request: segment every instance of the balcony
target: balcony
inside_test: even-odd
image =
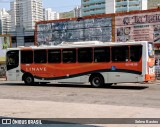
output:
[[[131,1],[130,0],[129,5],[137,5],[135,4],[139,5],[141,3],[138,1]]]
[[[95,3],[98,3],[105,2],[105,0],[91,0],[86,2],[82,1],[83,6],[84,5],[87,5]]]
[[[98,14],[104,14],[105,13],[105,9],[101,10],[96,10],[88,12],[83,12],[83,16],[93,15]]]
[[[103,4],[99,5],[93,5],[88,7],[84,7],[83,10],[84,11],[93,9],[98,8],[105,8],[105,5]]]
[[[128,2],[127,1],[124,1],[120,2],[116,2],[116,6],[127,5]]]
[[[116,12],[127,11],[127,7],[122,7],[120,8],[116,8]]]
[[[129,7],[129,11],[138,10],[140,10],[140,7],[138,6],[131,6],[133,7]]]

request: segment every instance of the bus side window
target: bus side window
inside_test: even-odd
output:
[[[66,63],[75,63],[76,61],[76,49],[64,49],[62,55],[63,53],[62,57],[63,55],[63,62]]]
[[[21,63],[24,64],[29,64],[33,63],[33,51],[21,51]]]
[[[34,53],[34,62],[37,63],[46,63],[47,61],[47,57],[46,50],[35,50]]]
[[[110,48],[104,47],[100,48],[94,48],[94,62],[109,62],[110,60]]]
[[[129,50],[128,46],[121,46],[117,47],[112,47],[112,61],[115,62],[127,62],[129,58]]]
[[[135,62],[137,62],[141,59],[142,55],[142,46],[140,45],[136,46],[130,46],[130,61]]]
[[[48,50],[48,62],[51,63],[61,63],[61,50],[57,49],[53,49],[55,50]]]
[[[135,57],[133,56],[131,56],[130,59],[130,61],[135,61]]]
[[[92,52],[92,48],[81,48],[79,49],[78,50],[78,62],[83,63],[84,61],[84,63],[88,62],[92,62],[93,58],[92,60],[93,55],[92,54],[93,50]]]

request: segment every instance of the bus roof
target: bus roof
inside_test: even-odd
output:
[[[91,41],[86,41],[84,42],[64,42],[58,45],[49,45],[33,46],[26,47],[24,46],[20,46],[16,48],[9,48],[6,50],[25,50],[40,49],[52,49],[67,48],[79,48],[83,47],[81,48],[85,47],[83,48],[88,47],[95,47],[110,46],[118,46],[125,45],[123,46],[128,45],[141,45],[145,43],[148,43],[148,41],[137,41],[121,42],[107,42]]]

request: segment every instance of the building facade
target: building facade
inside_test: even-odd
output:
[[[78,6],[74,8],[74,17],[82,17],[81,11],[81,7]]]
[[[148,0],[148,9],[158,8],[159,7],[160,9],[160,0]]]
[[[47,9],[43,9],[43,19],[46,20],[54,20],[59,19],[59,13],[58,13],[54,11],[50,8],[45,8]]]
[[[10,3],[11,25],[11,29],[9,33],[11,35],[12,41],[12,47],[23,46],[34,45],[34,35],[35,23],[38,21],[42,21],[43,19],[43,15],[42,0],[16,0]]]
[[[0,34],[6,34],[10,31],[11,27],[11,17],[9,13],[4,9],[1,9],[0,12]]]
[[[28,30],[34,29],[35,27],[35,22],[38,21],[43,20],[43,13],[42,4],[42,0],[17,0],[13,2],[11,2],[11,11],[12,23],[12,27],[15,28],[14,26],[24,28]]]
[[[148,0],[116,0],[115,3],[115,12],[128,12],[138,10],[147,10],[147,4]]]
[[[99,14],[105,14],[121,12],[127,12],[137,10],[147,10],[147,0],[81,0],[82,12],[82,16],[85,16]]]
[[[26,30],[23,28],[18,27],[20,28],[18,28],[17,26],[16,31],[10,31],[9,34],[11,35],[12,43],[12,47],[23,46],[30,46],[34,45],[34,29],[30,30]]]
[[[11,19],[11,31],[15,31],[16,29],[16,3],[17,2],[14,1],[10,2],[10,11],[11,9],[10,13],[12,18]]]

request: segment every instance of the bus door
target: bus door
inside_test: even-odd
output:
[[[7,70],[7,74],[6,72],[7,76],[7,80],[14,81],[16,81],[18,77],[20,68],[19,65],[19,51],[17,50],[10,50],[12,51],[8,51],[7,54],[6,62],[7,66],[6,64]]]

